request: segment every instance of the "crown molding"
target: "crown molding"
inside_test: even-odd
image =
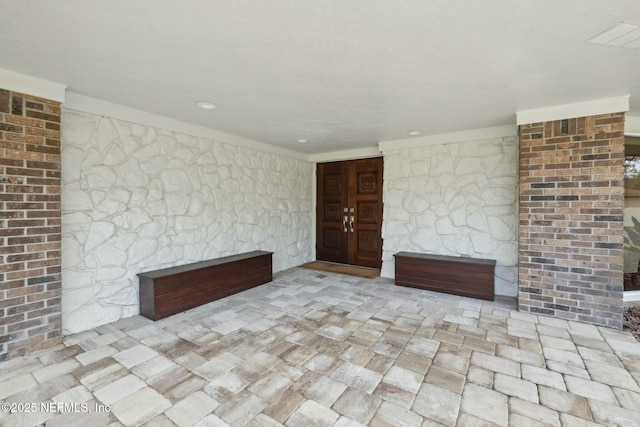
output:
[[[309,155],[291,150],[274,146],[260,141],[242,137],[182,121],[173,119],[128,107],[77,94],[68,91],[63,107],[67,109],[104,116],[143,125],[214,140],[220,142],[268,153],[280,155],[300,160],[309,161]]]
[[[62,84],[52,82],[9,71],[0,68],[0,88],[7,90],[26,94],[59,102],[64,102],[66,86]]]
[[[517,122],[518,125],[528,124],[582,117],[594,116],[596,115],[623,112],[629,111],[629,95],[619,97],[609,98],[579,103],[561,105],[543,108],[527,110],[516,112]]]
[[[309,161],[315,163],[360,159],[367,158],[380,157],[381,155],[380,150],[376,146],[372,147],[369,147],[347,150],[329,152],[325,153],[311,154],[309,157]]]
[[[630,136],[640,137],[640,117],[625,116],[625,135]]]
[[[394,140],[383,141],[379,142],[379,150],[384,153],[385,151],[410,148],[414,148],[437,145],[469,141],[476,141],[497,138],[501,138],[513,136],[517,136],[518,133],[517,126],[513,125],[501,126],[471,130],[457,132]]]

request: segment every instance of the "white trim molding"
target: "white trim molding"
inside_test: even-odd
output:
[[[0,88],[7,90],[26,94],[55,101],[64,103],[66,86],[62,84],[52,82],[1,69],[0,70]]]
[[[623,302],[640,301],[640,291],[626,291],[624,292],[623,293]]]
[[[378,148],[374,146],[375,147],[369,147],[347,150],[337,151],[325,153],[311,154],[309,157],[309,161],[315,163],[360,159],[367,158],[380,157],[381,154]]]
[[[609,98],[579,103],[561,105],[536,109],[520,111],[516,112],[517,124],[519,125],[574,118],[629,111],[629,95],[612,98]]]
[[[640,137],[640,117],[625,116],[625,135],[630,136]]]
[[[518,134],[517,126],[513,125],[499,126],[458,132],[418,137],[384,141],[379,142],[379,151],[383,152],[391,150],[404,149],[453,143],[469,141],[474,141],[515,136]]]
[[[274,146],[261,141],[246,138],[205,127],[139,110],[121,105],[100,100],[71,92],[67,92],[66,100],[63,105],[64,108],[81,112],[89,113],[162,129],[190,135],[192,136],[210,139],[220,142],[268,153],[280,155],[300,160],[309,161],[309,155],[291,150]]]

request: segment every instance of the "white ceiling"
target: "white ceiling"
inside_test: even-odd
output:
[[[65,85],[72,92],[306,153],[318,153],[373,146],[380,141],[408,138],[407,131],[419,129],[427,135],[514,124],[516,111],[630,95],[630,116],[640,116],[640,49],[612,48],[585,43],[593,36],[621,22],[640,25],[640,0],[281,0],[0,0],[0,68]],[[201,100],[213,101],[219,107],[211,112],[197,109],[194,102]],[[296,141],[300,137],[310,141],[304,145]]]

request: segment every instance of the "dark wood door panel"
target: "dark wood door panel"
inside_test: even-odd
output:
[[[343,245],[342,243],[343,239],[342,238],[343,230],[339,228],[334,228],[324,227],[322,238],[323,246],[330,250],[341,250]]]
[[[372,195],[376,196],[380,190],[378,186],[378,170],[365,170],[367,171],[358,172],[356,177],[357,183],[357,195]],[[378,167],[375,163],[368,167]],[[367,164],[371,163],[368,160]]]
[[[322,235],[318,237],[321,241],[318,246],[322,246],[323,250],[321,260],[340,263],[344,263],[344,256],[347,248],[344,247],[343,229],[339,228],[334,228],[324,227],[322,231]]]
[[[380,256],[381,252],[379,235],[374,230],[359,230],[356,237],[357,239],[357,265],[375,268],[380,268]]]
[[[323,214],[322,221],[326,223],[327,222],[332,222],[337,223],[342,222],[342,205],[341,201],[323,201],[324,206],[322,210]]]
[[[361,252],[369,253],[369,257],[376,257],[379,247],[379,240],[376,231],[372,230],[359,230],[357,233],[357,250]]]
[[[383,162],[382,158],[346,161],[318,164],[317,175],[317,260],[323,260],[377,268],[381,267],[382,243],[381,235],[382,217],[382,192]]]
[[[365,200],[357,202],[357,210],[356,208],[358,222],[361,224],[372,224],[376,225],[380,223],[379,216],[379,205],[378,201],[368,201]]]
[[[330,173],[323,175],[323,194],[326,196],[341,196],[343,187],[342,176],[341,170],[340,173]]]
[[[350,172],[352,186],[350,193],[350,208],[353,207],[355,211],[354,233],[350,235],[350,263],[367,267],[380,268],[381,264],[382,246],[381,232],[382,222],[382,192],[383,162],[382,158],[355,160]]]
[[[348,263],[348,237],[344,230],[343,224],[344,208],[348,200],[348,180],[347,167],[341,162],[317,164],[317,188],[316,239],[316,259],[321,260],[342,263]]]

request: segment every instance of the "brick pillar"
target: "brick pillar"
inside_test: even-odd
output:
[[[622,329],[624,166],[624,113],[609,114],[525,125],[520,126],[519,277],[519,310]]]
[[[61,341],[61,277],[60,132],[60,104],[56,102],[0,89],[0,360],[57,344]]]

